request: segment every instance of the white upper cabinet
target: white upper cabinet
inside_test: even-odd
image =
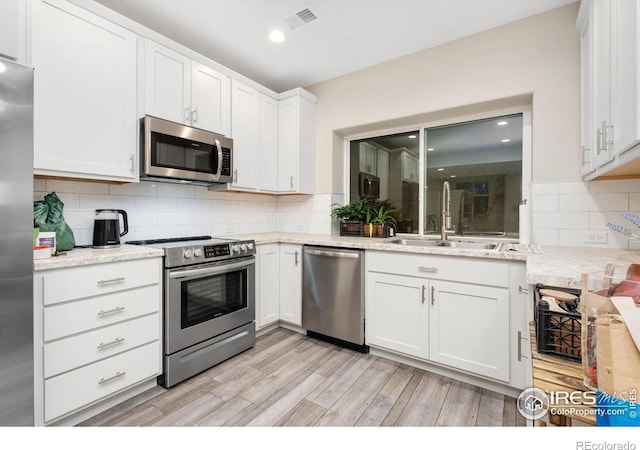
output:
[[[3,0],[0,4],[0,57],[7,58],[26,65],[27,20],[26,3],[24,0]]]
[[[361,172],[376,176],[377,174],[377,159],[378,150],[376,146],[368,142],[360,142],[359,145],[359,168]]]
[[[315,193],[315,97],[303,90],[297,89],[283,94],[279,106],[279,134],[278,157],[278,191],[284,193],[298,193],[311,194]]]
[[[582,0],[577,23],[581,41],[582,138],[581,149],[582,173],[586,180],[603,177],[640,176],[640,116],[638,92],[640,87],[639,54],[640,45],[637,27],[640,22],[640,8],[635,0]]]
[[[233,79],[232,84],[232,112],[231,116],[232,128],[231,136],[233,140],[233,180],[232,184],[233,188],[257,189],[258,185],[259,127],[259,111],[260,99],[258,91]]]
[[[34,172],[41,175],[119,181],[138,181],[137,149],[136,82],[136,35],[128,30],[67,2],[51,0],[33,2],[32,58],[34,69]]]
[[[146,39],[145,43],[144,94],[145,113],[150,115],[229,136],[230,132],[230,81],[229,77],[153,41]]]
[[[260,146],[259,147],[259,186],[261,191],[272,192],[277,192],[278,188],[278,106],[278,101],[264,94],[260,93],[260,110],[259,133]]]

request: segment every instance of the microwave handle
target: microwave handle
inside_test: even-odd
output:
[[[215,144],[217,149],[218,155],[218,166],[216,172],[216,174],[221,175],[221,172],[223,160],[223,154],[220,142],[218,139],[215,139]]]

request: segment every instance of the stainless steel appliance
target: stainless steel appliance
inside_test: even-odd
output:
[[[126,242],[132,244],[156,247],[164,249],[164,304],[163,373],[159,382],[166,387],[170,387],[255,345],[255,244],[253,240],[241,240],[214,239],[209,236],[196,237]]]
[[[93,237],[93,248],[107,248],[118,247],[120,244],[120,238],[128,233],[128,219],[126,211],[113,209],[97,209],[95,213]],[[120,223],[119,216],[121,216],[123,221],[123,231],[120,233]]]
[[[0,169],[1,191],[0,212],[0,404],[0,426],[17,426],[34,425],[33,332],[33,105],[33,69],[0,59],[0,148],[3,154]]]
[[[302,305],[302,325],[310,336],[326,340],[364,352],[368,352],[368,348],[365,344],[364,311],[364,250],[309,246],[303,246],[303,282]]]
[[[364,173],[360,172],[359,175],[359,196],[362,198],[367,198],[378,199],[380,194],[380,181],[379,177]]]
[[[185,182],[209,185],[216,183],[226,183],[232,181],[233,154],[233,140],[219,134],[150,116],[141,119],[142,127],[141,133],[142,141],[142,149],[140,179],[170,182]]]

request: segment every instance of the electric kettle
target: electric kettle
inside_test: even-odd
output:
[[[92,248],[108,248],[120,246],[120,237],[128,233],[128,221],[126,211],[114,209],[97,209],[95,213],[93,240]],[[123,224],[124,231],[120,232],[120,224],[119,215],[121,215]]]

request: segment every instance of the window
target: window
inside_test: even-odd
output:
[[[517,237],[519,232],[519,205],[522,197],[523,143],[523,114],[514,114],[436,127],[425,126],[421,129],[351,141],[350,146],[349,199],[354,202],[366,196],[394,208],[399,233],[411,233],[438,234],[441,228],[443,182],[449,181],[451,195],[449,204],[452,225],[458,235],[501,234]],[[419,165],[421,160],[425,163],[422,172]],[[423,151],[419,150],[423,141]]]

